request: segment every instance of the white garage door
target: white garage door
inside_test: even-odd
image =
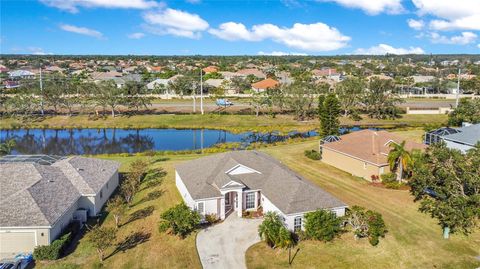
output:
[[[32,252],[35,246],[35,232],[31,231],[27,232],[24,231],[20,232],[0,232],[0,253],[11,253],[28,252]]]

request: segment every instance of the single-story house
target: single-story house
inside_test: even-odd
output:
[[[339,137],[331,142],[320,143],[321,161],[356,176],[369,180],[374,176],[376,177],[386,173],[391,172],[387,161],[391,143],[395,143],[399,144],[406,140],[405,147],[409,151],[415,149],[424,150],[427,146],[413,141],[410,141],[386,131],[377,131],[367,129],[359,131],[353,132]]]
[[[118,173],[119,163],[111,161],[92,158],[76,157],[64,157],[41,155],[10,155],[0,158],[0,259],[13,256],[21,252],[32,252],[37,245],[48,245],[58,238],[67,225],[74,220],[84,223],[88,217],[96,216],[118,185]]]
[[[271,89],[277,87],[280,83],[277,81],[271,78],[267,78],[267,79],[262,80],[252,84],[252,90],[256,92],[263,92],[267,90],[267,89]]]
[[[291,230],[302,229],[304,214],[319,209],[331,210],[339,216],[344,216],[347,205],[335,197],[289,169],[278,161],[266,154],[254,151],[233,151],[225,153],[217,154],[182,163],[176,167],[176,185],[185,203],[203,216],[212,214],[223,220],[229,214],[234,212],[241,218],[244,211],[257,211],[261,208],[264,213],[270,211],[277,212],[282,218],[286,226]]]
[[[453,149],[458,149],[464,153],[470,149],[474,148],[475,145],[480,142],[480,124],[473,124],[464,126],[456,129],[458,132],[445,135],[440,138],[445,142],[447,147]]]

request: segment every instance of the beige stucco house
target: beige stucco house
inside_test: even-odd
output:
[[[66,158],[41,155],[13,155],[0,158],[0,258],[6,258],[11,257],[19,253],[32,252],[36,246],[49,244],[59,237],[66,226],[74,220],[84,223],[88,216],[92,217],[98,214],[109,197],[118,185],[118,173],[119,163],[112,161],[80,157],[70,157]]]
[[[387,160],[390,149],[390,143],[395,143],[399,144],[406,140],[405,146],[407,150],[418,149],[423,150],[426,146],[422,144],[410,141],[386,131],[376,131],[367,129],[340,136],[337,141],[320,144],[321,160],[323,162],[345,171],[355,176],[361,177],[367,180],[372,180],[372,176],[379,176],[390,171],[389,165]]]

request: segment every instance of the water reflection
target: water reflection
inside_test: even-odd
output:
[[[67,129],[63,130],[49,129],[19,129],[17,130],[0,130],[0,138],[2,142],[12,138],[16,140],[17,145],[13,154],[50,154],[61,155],[84,154],[125,153],[143,152],[150,150],[189,150],[210,147],[216,144],[230,142],[240,142],[243,146],[253,142],[261,142],[270,143],[282,141],[288,138],[297,136],[308,137],[316,134],[315,132],[297,133],[291,133],[287,135],[282,135],[276,132],[266,133],[257,133],[249,132],[234,134],[224,130],[196,129],[179,130],[175,129]]]

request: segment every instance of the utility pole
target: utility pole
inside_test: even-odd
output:
[[[200,95],[201,95],[200,100],[200,104],[201,114],[204,115],[203,102],[203,71],[204,70],[200,69],[200,92],[201,90]]]
[[[43,90],[42,73],[42,67],[40,62],[40,73],[39,71],[40,77],[40,82],[41,98],[41,102],[40,100],[41,108],[41,114],[43,117],[44,113],[44,95]]]
[[[459,103],[459,99],[460,83],[460,76],[461,70],[460,68],[458,69],[457,84],[456,99],[455,108],[457,108]]]
[[[196,113],[196,87],[193,87],[193,113]]]

